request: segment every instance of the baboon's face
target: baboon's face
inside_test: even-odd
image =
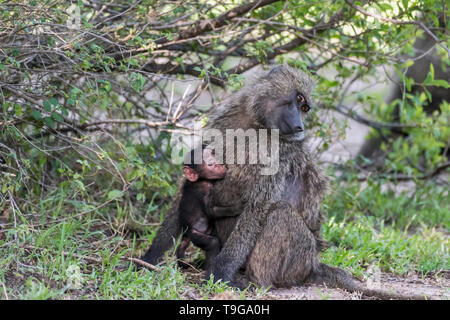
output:
[[[305,137],[303,119],[306,114],[310,109],[308,102],[304,94],[296,90],[290,94],[278,99],[274,98],[267,100],[264,110],[265,126],[272,129],[279,129],[282,137],[288,140],[302,141]]]
[[[195,182],[199,179],[212,180],[216,180],[224,178],[226,173],[227,169],[226,165],[218,163],[216,159],[214,150],[208,148],[204,148],[202,152],[202,164],[198,164],[193,168],[188,166],[184,166],[183,169],[184,174],[187,179],[192,182]]]
[[[200,176],[205,179],[210,180],[220,179],[224,178],[226,173],[227,169],[226,165],[218,163],[215,155],[215,151],[208,148],[203,149],[203,162],[200,169]]]

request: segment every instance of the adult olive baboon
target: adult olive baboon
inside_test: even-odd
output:
[[[369,290],[349,274],[338,268],[330,267],[319,262],[318,254],[324,244],[320,237],[321,214],[318,206],[327,187],[327,179],[316,165],[304,143],[304,128],[302,120],[312,104],[311,94],[313,83],[307,75],[283,64],[273,69],[227,100],[211,115],[209,127],[219,130],[225,134],[227,129],[279,129],[279,170],[271,175],[260,175],[263,164],[229,164],[226,177],[214,184],[214,201],[216,206],[227,205],[231,198],[238,196],[244,206],[241,216],[216,220],[216,232],[224,245],[207,272],[207,276],[212,275],[215,280],[229,281],[232,285],[243,286],[247,280],[261,286],[285,287],[297,285],[307,282],[324,283],[331,286],[386,298],[399,298],[400,296],[381,291]],[[155,239],[158,250],[165,250],[170,247],[169,238],[177,235],[177,220],[172,216],[168,216]],[[151,250],[142,258],[157,260],[163,253]],[[239,270],[245,270],[241,277]]]

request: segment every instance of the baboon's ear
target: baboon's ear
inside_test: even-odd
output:
[[[183,172],[185,176],[189,181],[194,182],[198,180],[199,176],[199,174],[192,168],[188,166],[184,166],[183,168]]]
[[[282,70],[283,66],[281,65],[279,65],[273,68],[269,71],[268,76],[271,77],[273,76]]]

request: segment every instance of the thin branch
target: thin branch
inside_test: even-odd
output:
[[[371,120],[353,111],[348,107],[343,104],[339,104],[334,110],[358,122],[377,129],[390,129],[396,132],[401,134],[405,134],[404,132],[398,129],[409,128],[417,128],[421,125],[411,124],[392,123],[384,122],[379,122]]]
[[[232,19],[264,6],[280,1],[281,0],[258,0],[253,2],[242,5],[220,15],[220,16],[213,19],[202,21],[197,22],[196,24],[181,32],[178,40],[191,38],[209,31],[220,28],[224,26],[229,23]]]
[[[271,51],[268,51],[265,59],[268,60],[274,59],[278,55],[286,53],[307,42],[307,40],[312,38],[319,34],[323,33],[331,29],[337,25],[344,17],[345,10],[340,10],[330,18],[328,22],[319,24],[307,30],[304,30],[303,38],[297,38],[285,44],[272,49]],[[244,63],[239,65],[226,71],[226,73],[231,74],[240,74],[252,68],[261,63],[261,62],[258,58],[254,58]]]
[[[431,32],[424,24],[423,22],[419,21],[409,21],[386,18],[379,15],[368,12],[353,3],[353,1],[347,0],[345,0],[347,4],[359,12],[364,15],[369,16],[382,21],[391,23],[395,24],[404,25],[410,24],[419,26],[421,28],[427,33],[431,36],[434,41],[447,51],[447,55],[448,53],[450,56],[450,50],[442,43],[443,41],[436,37],[436,35]]]
[[[373,178],[378,179],[382,178],[384,179],[401,181],[418,180],[426,180],[435,177],[446,169],[450,167],[450,161],[448,161],[440,165],[433,170],[421,175],[414,176],[401,174],[382,174],[377,176],[373,175],[372,176]],[[363,177],[358,177],[358,181],[363,181],[367,179],[368,175]],[[371,173],[368,174],[371,175]]]

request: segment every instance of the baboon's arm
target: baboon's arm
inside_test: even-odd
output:
[[[161,261],[166,251],[172,248],[177,239],[182,233],[182,229],[180,224],[178,210],[179,204],[181,200],[182,192],[185,179],[183,178],[178,181],[178,190],[175,196],[174,201],[154,239],[150,248],[146,253],[141,259],[142,260],[148,263],[155,265]]]
[[[242,177],[253,177],[250,179],[241,179],[239,182],[239,204],[243,204],[242,214],[238,217],[235,225],[230,235],[223,245],[222,249],[212,263],[210,270],[207,270],[206,276],[213,275],[215,280],[230,281],[230,285],[238,269],[244,265],[248,256],[252,251],[270,213],[271,208],[271,204],[283,199],[283,189],[275,178],[271,176],[259,175],[254,172],[259,169],[251,166],[234,167],[233,176]],[[215,189],[214,191],[219,193],[224,191]],[[220,183],[219,187],[223,186]]]
[[[210,213],[213,218],[231,217],[238,216],[243,210],[243,206],[239,204],[240,205],[224,206],[214,206],[212,212]]]
[[[267,217],[271,209],[258,206],[254,206],[246,205],[245,209],[238,219],[238,221],[235,227],[218,256],[214,260],[210,269],[205,276],[209,277],[210,273],[214,276],[214,280],[230,281],[230,284],[233,285],[232,281],[236,273],[241,266],[243,266],[248,256],[254,247]]]
[[[174,211],[175,212],[170,212],[163,222],[154,239],[150,248],[147,252],[141,259],[142,260],[153,265],[155,265],[161,261],[163,257],[165,252],[172,248],[177,239],[181,234],[181,229],[178,212]]]

